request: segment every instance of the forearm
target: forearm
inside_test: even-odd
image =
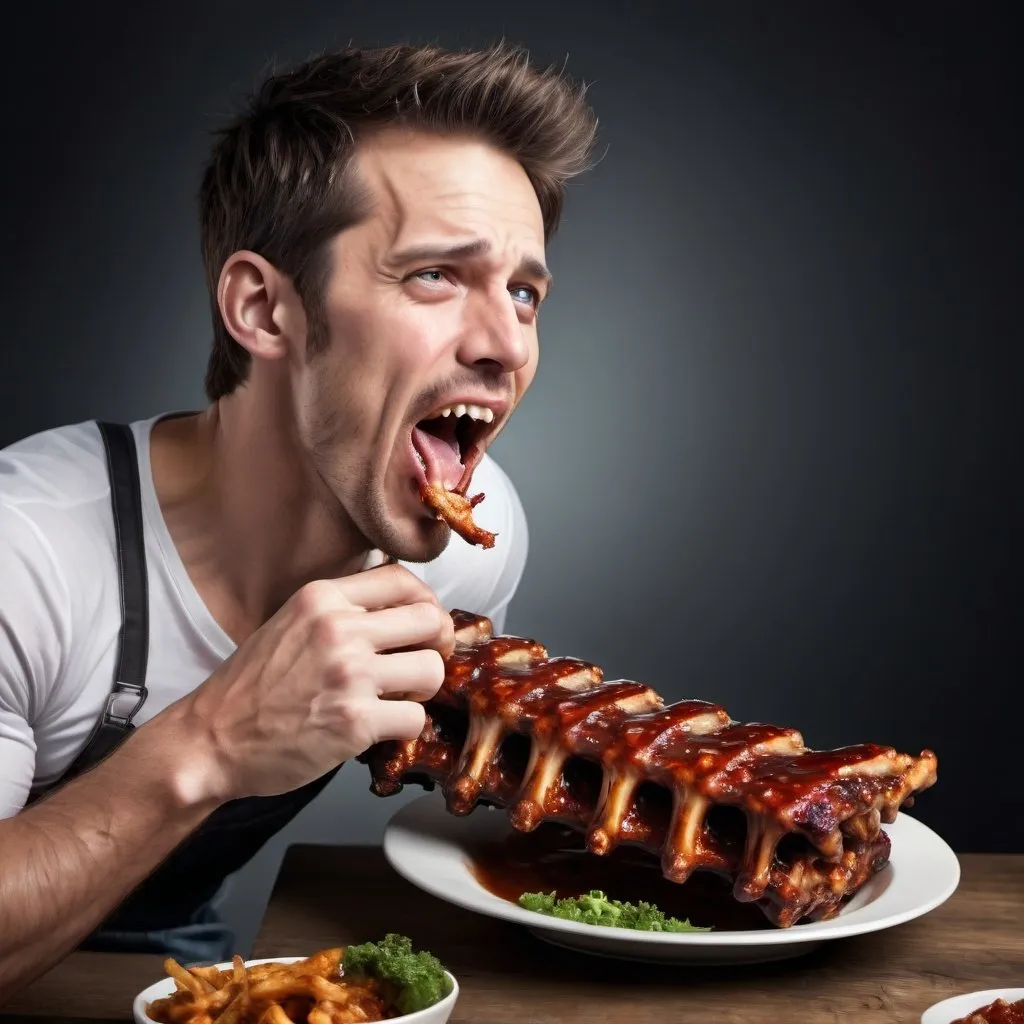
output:
[[[199,770],[181,757],[189,748],[185,723],[173,712],[141,728],[104,762],[44,800],[0,824],[0,1005],[74,949],[215,807],[193,773]]]

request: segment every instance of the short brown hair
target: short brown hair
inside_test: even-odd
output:
[[[217,305],[217,282],[226,259],[240,249],[254,250],[291,278],[307,312],[310,350],[327,345],[322,298],[329,270],[328,243],[341,231],[361,220],[367,209],[365,198],[347,171],[359,137],[368,130],[396,124],[433,132],[476,135],[498,146],[519,161],[533,185],[541,208],[546,240],[558,229],[566,181],[588,168],[598,121],[584,101],[586,89],[554,69],[540,70],[532,66],[525,50],[502,42],[481,50],[449,51],[436,46],[396,45],[372,49],[348,48],[314,58],[289,71],[267,77],[235,120],[220,129],[200,189],[201,243],[215,332],[204,385],[210,402],[232,392],[248,375],[250,356],[226,331]]]

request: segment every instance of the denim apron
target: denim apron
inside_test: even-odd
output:
[[[233,800],[219,807],[148,876],[78,948],[95,951],[156,953],[174,957],[186,965],[229,960],[236,950],[234,935],[219,917],[213,901],[225,878],[245,865],[261,847],[318,795],[342,766],[294,791],[271,797],[250,797]],[[100,423],[110,479],[119,572],[122,620],[114,682],[102,714],[85,746],[65,773],[46,789],[48,793],[91,768],[113,751],[135,729],[132,720],[147,699],[145,680],[148,655],[148,596],[142,507],[135,440],[129,425]],[[33,793],[33,802],[45,794]]]

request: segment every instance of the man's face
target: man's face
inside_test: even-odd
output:
[[[328,346],[298,366],[294,380],[301,436],[313,466],[338,508],[374,546],[406,561],[424,561],[436,557],[447,545],[451,533],[420,500],[419,485],[428,477],[465,490],[475,463],[522,397],[534,377],[538,358],[537,309],[546,292],[543,221],[537,197],[524,171],[514,159],[479,141],[388,130],[360,144],[355,169],[373,199],[369,216],[334,240],[332,270],[325,299]]]

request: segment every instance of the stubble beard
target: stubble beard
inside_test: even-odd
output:
[[[332,498],[332,512],[341,534],[356,532],[363,538],[368,548],[378,550],[394,560],[415,563],[426,563],[434,560],[447,548],[452,536],[451,528],[443,521],[425,516],[397,518],[386,498],[386,477],[376,480],[369,464],[364,464],[361,472],[346,473],[338,468],[337,460],[332,455],[338,443],[336,438],[319,437],[314,442],[315,458],[319,475]]]
[[[414,563],[425,563],[434,560],[447,548],[451,538],[451,530],[443,521],[422,516],[411,519],[405,516],[398,520],[388,505],[384,481],[377,483],[367,474],[367,485],[359,489],[353,499],[355,506],[351,511],[357,525],[372,546],[395,560]]]
[[[420,516],[399,525],[389,509],[386,496],[387,468],[379,479],[375,479],[372,463],[367,459],[357,470],[353,465],[349,474],[344,467],[339,473],[336,453],[344,447],[347,436],[337,397],[323,378],[318,378],[308,425],[313,458],[319,477],[333,499],[331,512],[342,536],[358,531],[369,549],[375,549],[394,560],[415,563],[426,563],[434,560],[447,548],[452,536],[451,528],[441,520]],[[311,342],[315,336],[317,343],[307,348],[307,361],[313,365],[329,348],[326,326],[313,316],[310,326]],[[356,486],[351,486],[357,477],[362,478]]]

